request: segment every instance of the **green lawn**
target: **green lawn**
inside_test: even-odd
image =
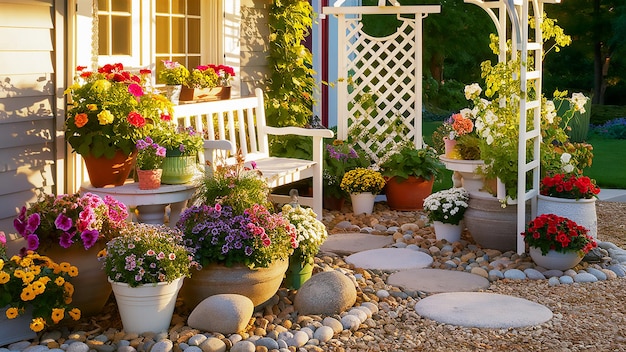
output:
[[[594,157],[592,167],[584,171],[586,175],[594,179],[601,188],[613,188],[626,189],[626,140],[608,139],[593,136],[588,142],[593,145]],[[423,123],[423,131],[425,142],[431,145],[431,136],[433,132],[441,122],[428,121]],[[449,170],[440,181],[438,179],[434,186],[434,191],[451,187],[451,173]]]
[[[626,140],[593,138],[588,141],[593,147],[594,157],[591,168],[585,171],[585,175],[595,179],[598,185],[602,188],[613,188],[626,189]]]

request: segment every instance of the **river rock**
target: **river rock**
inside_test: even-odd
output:
[[[217,332],[224,334],[236,333],[244,330],[253,314],[254,307],[253,303],[248,297],[235,294],[219,294],[208,297],[198,304],[189,316],[188,321],[188,325],[193,328],[204,331]],[[220,317],[217,319],[211,319],[207,317]]]
[[[319,273],[314,275],[301,286],[296,295],[294,301],[295,310],[302,315],[310,315],[314,314],[321,315],[329,315],[341,313],[355,304],[357,296],[356,289],[353,282],[344,274],[338,271],[328,271]]]

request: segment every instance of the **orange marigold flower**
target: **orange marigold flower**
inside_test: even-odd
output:
[[[0,284],[6,284],[10,279],[10,275],[7,273],[3,271],[0,271]]]
[[[65,279],[62,277],[60,276],[55,279],[55,284],[58,286],[63,286],[65,282]]]
[[[63,262],[59,264],[60,268],[63,272],[68,272],[70,268],[71,265],[67,262]]]
[[[76,277],[78,274],[78,268],[75,266],[71,266],[69,269],[68,273],[70,277]]]
[[[87,114],[83,113],[78,113],[80,114],[76,114],[75,117],[74,124],[75,122],[76,127],[80,128],[86,125],[88,121],[88,117]]]
[[[33,300],[36,296],[36,295],[31,286],[26,286],[22,291],[20,297],[21,300],[26,302],[27,301]]]

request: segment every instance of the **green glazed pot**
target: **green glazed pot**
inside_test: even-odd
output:
[[[163,163],[162,170],[161,183],[166,184],[184,184],[190,182],[197,170],[197,161],[196,154],[192,156],[166,156]]]

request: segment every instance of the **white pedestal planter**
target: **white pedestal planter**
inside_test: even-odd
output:
[[[356,215],[364,213],[368,215],[372,213],[376,196],[370,192],[364,193],[354,193],[350,195],[352,204],[353,212]]]
[[[13,319],[8,319],[6,316],[6,307],[0,309],[0,346],[4,346],[19,341],[32,339],[37,337],[37,334],[31,330],[29,326],[32,319],[32,309],[28,309],[25,313]]]
[[[183,278],[179,278],[170,283],[146,284],[136,287],[130,287],[128,284],[110,281],[114,293],[124,329],[127,333],[136,333],[151,332],[156,333],[167,331],[170,325],[178,293],[183,283]]]

